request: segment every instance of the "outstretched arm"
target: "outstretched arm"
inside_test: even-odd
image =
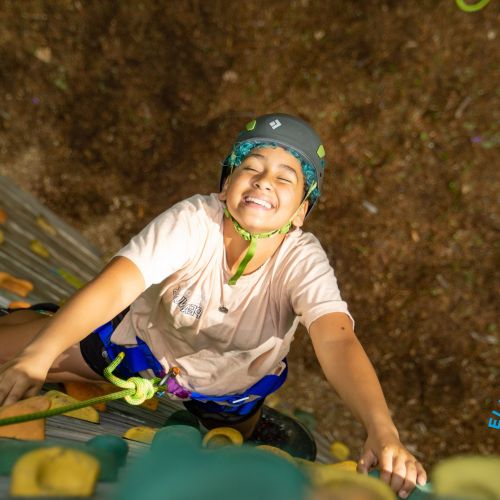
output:
[[[36,392],[44,381],[50,368],[58,356],[85,337],[91,332],[111,319],[129,305],[144,289],[145,285],[143,277],[136,265],[124,257],[117,257],[110,262],[99,275],[72,296],[27,346],[15,357],[0,367],[0,404],[11,404],[25,396]]]
[[[327,379],[356,417],[364,426],[368,434],[363,454],[358,463],[358,471],[365,473],[374,465],[379,464],[382,479],[389,484],[402,498],[406,498],[416,484],[426,484],[426,474],[424,468],[400,442],[398,432],[392,420],[378,379],[373,367],[353,330],[350,318],[344,313],[330,313],[319,318],[310,325],[309,331],[318,360]]]

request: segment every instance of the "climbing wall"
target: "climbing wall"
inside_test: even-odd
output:
[[[39,302],[54,302],[59,304],[90,279],[102,268],[103,262],[98,250],[94,247],[77,232],[40,203],[32,196],[22,191],[8,177],[0,176],[0,307],[6,307],[10,305],[25,306]]]

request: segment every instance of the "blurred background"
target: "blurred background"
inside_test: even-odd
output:
[[[500,128],[500,96],[499,3],[494,0],[480,12],[464,13],[450,0],[349,0],[143,1],[0,1],[0,174],[9,176],[89,238],[109,257],[156,215],[184,197],[217,191],[220,165],[240,129],[257,114],[276,111],[301,115],[316,128],[324,140],[328,163],[324,194],[306,229],[316,234],[331,259],[343,296],[356,320],[356,331],[378,373],[403,441],[427,467],[447,456],[463,452],[492,453],[499,450],[500,431],[487,426],[491,411],[499,408],[500,338],[498,320],[498,207]],[[293,346],[290,379],[273,401],[279,408],[307,416],[328,439],[345,442],[356,459],[364,441],[364,431],[326,383],[305,331],[299,331]]]

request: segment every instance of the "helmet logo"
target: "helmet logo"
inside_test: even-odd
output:
[[[282,125],[281,122],[277,119],[270,122],[269,123],[269,124],[273,130],[281,126]]]

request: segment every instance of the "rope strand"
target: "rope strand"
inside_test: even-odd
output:
[[[118,355],[103,372],[107,380],[123,390],[84,401],[44,411],[9,417],[0,420],[0,426],[22,423],[43,418],[51,417],[93,405],[97,403],[124,398],[126,402],[132,405],[140,405],[146,400],[152,398],[156,392],[165,390],[164,386],[158,385],[161,379],[156,377],[149,380],[139,377],[132,377],[127,380],[120,379],[113,374],[113,372],[125,356],[122,351]]]

